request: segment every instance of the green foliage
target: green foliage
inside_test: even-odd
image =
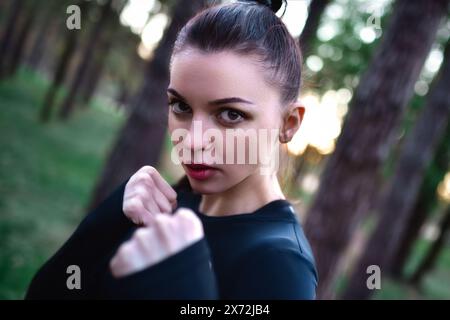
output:
[[[323,93],[329,90],[336,90],[342,88],[346,88],[352,91],[356,88],[360,77],[367,67],[382,34],[382,30],[386,28],[390,11],[390,2],[384,6],[384,13],[381,18],[381,32],[373,42],[367,43],[363,42],[359,34],[360,30],[367,25],[367,22],[371,14],[371,10],[362,10],[363,3],[359,1],[335,0],[324,12],[319,29],[325,26],[335,30],[335,35],[330,39],[321,39],[317,36],[312,43],[312,54],[320,57],[323,62],[323,66],[322,70],[316,73],[306,68],[306,86],[308,89],[308,83],[314,83],[313,90]],[[343,14],[339,17],[334,17],[330,14],[333,10],[329,7],[334,5]]]

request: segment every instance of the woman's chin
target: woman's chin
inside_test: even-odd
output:
[[[199,181],[193,178],[189,178],[190,184],[193,191],[197,193],[204,194],[213,194],[218,193],[223,191],[223,185],[220,184],[215,181],[205,181],[207,180]]]

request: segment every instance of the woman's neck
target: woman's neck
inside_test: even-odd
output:
[[[285,199],[278,180],[276,174],[270,175],[261,175],[260,173],[251,175],[233,187],[221,193],[213,194],[206,194],[202,195],[202,199],[199,206],[199,211],[209,216],[224,216],[243,213],[250,213],[270,202],[279,199]]]

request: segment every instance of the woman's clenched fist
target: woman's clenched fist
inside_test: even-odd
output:
[[[150,166],[144,166],[135,173],[129,180],[125,188],[123,202],[123,211],[128,218],[136,224],[141,225],[149,225],[154,220],[154,216],[158,213],[171,213],[177,206],[176,200],[177,194],[173,189],[162,177],[156,169]]]
[[[172,215],[157,213],[152,219],[152,223],[148,226],[140,228],[136,231],[130,240],[122,244],[111,261],[110,266],[112,273],[115,277],[122,277],[139,271],[149,267],[180,251],[186,247],[203,238],[204,233],[200,219],[190,209],[184,208],[180,208]]]

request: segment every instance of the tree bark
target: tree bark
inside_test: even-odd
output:
[[[89,69],[85,78],[81,91],[81,97],[82,107],[87,107],[95,93],[101,80],[103,72],[105,65],[108,48],[102,55],[106,58],[102,59],[97,59]]]
[[[71,62],[75,52],[76,47],[78,43],[79,33],[77,30],[68,30],[66,38],[65,46],[62,53],[57,65],[54,75],[52,83],[45,96],[43,102],[39,115],[42,122],[46,122],[50,119],[54,105],[54,101],[56,97],[57,92],[60,87],[65,79]],[[76,4],[80,7],[80,11],[83,12],[88,8],[88,2],[81,0]]]
[[[76,32],[69,32],[66,43],[61,57],[58,62],[52,83],[45,96],[42,107],[41,106],[40,117],[41,121],[45,122],[50,119],[57,91],[63,82],[68,70],[70,63],[75,52],[75,49],[78,41]]]
[[[103,36],[99,42],[98,47],[96,51],[95,57],[93,58],[83,82],[81,90],[81,94],[82,106],[86,107],[90,102],[101,80],[104,68],[107,61],[107,58],[113,44],[115,37],[116,32],[120,27],[120,23],[117,21],[109,21],[111,22],[108,26],[108,30]]]
[[[313,40],[316,36],[317,30],[319,26],[322,15],[330,0],[311,0],[308,11],[308,16],[303,30],[300,36],[299,40],[301,49],[304,57],[308,55],[312,45]]]
[[[433,211],[437,204],[436,197],[436,190],[440,181],[443,179],[448,170],[448,166],[450,162],[450,123],[448,123],[445,135],[441,142],[432,164],[428,171],[423,184],[421,188],[420,195],[415,205],[412,213],[412,217],[406,226],[405,231],[400,241],[392,262],[391,271],[393,277],[399,278],[403,278],[403,271],[408,258],[413,247],[414,242],[418,238],[419,232],[422,226],[431,212]]]
[[[303,61],[308,56],[312,43],[316,36],[317,30],[319,26],[322,15],[325,10],[326,6],[329,4],[330,0],[312,0],[310,4],[309,3],[308,16],[305,25],[299,38],[299,45],[302,51]],[[289,191],[293,190],[296,186],[300,176],[302,175],[302,171],[305,170],[305,158],[307,157],[308,153],[315,152],[311,146],[307,146],[307,147],[302,155],[297,156],[294,160],[293,172],[288,183]]]
[[[60,19],[57,16],[55,19],[55,10],[57,7],[57,2],[51,1],[47,8],[42,8],[43,12],[38,20],[39,25],[37,30],[35,34],[27,56],[27,64],[32,68],[36,70],[39,68],[42,59],[43,53],[49,38],[49,33],[54,25],[53,19],[58,20]]]
[[[94,26],[88,37],[87,43],[82,55],[81,61],[75,73],[75,77],[61,106],[59,116],[61,119],[66,120],[72,112],[75,102],[78,90],[82,84],[83,79],[87,71],[100,36],[106,24],[111,17],[113,13],[111,5],[112,5],[112,0],[108,0],[101,9],[100,18]]]
[[[97,206],[115,187],[144,165],[156,166],[159,160],[163,145],[167,126],[166,90],[169,82],[169,64],[172,48],[179,30],[192,16],[205,6],[206,0],[178,0],[173,7],[171,23],[165,32],[156,50],[153,58],[147,65],[144,82],[137,96],[133,99],[131,115],[122,129],[110,154],[106,164],[94,191],[88,207],[92,208]]]
[[[379,207],[380,219],[350,278],[349,284],[343,296],[346,299],[368,299],[374,291],[368,289],[366,285],[366,268],[371,265],[378,265],[385,275],[391,273],[392,265],[400,240],[411,217],[413,208],[425,175],[426,170],[435,154],[438,144],[443,136],[450,118],[450,90],[447,89],[450,82],[450,45],[447,45],[443,64],[432,89],[429,94],[426,104],[410,134],[407,136],[394,172],[394,176],[390,181]]]
[[[11,8],[11,12],[7,20],[6,27],[0,45],[0,79],[4,73],[4,69],[6,65],[7,56],[13,42],[14,33],[17,26],[17,22],[23,8],[24,2],[22,1],[13,1]]]
[[[7,62],[8,64],[5,70],[5,76],[10,76],[14,74],[17,70],[22,59],[26,42],[27,42],[31,33],[31,28],[35,20],[36,11],[39,7],[39,3],[33,2],[28,9],[25,15],[23,24],[22,24],[20,29],[19,29],[17,38],[15,43],[11,51],[11,55]]]
[[[340,260],[348,245],[355,229],[376,200],[379,186],[379,171],[389,152],[404,109],[413,94],[413,89],[436,34],[441,18],[446,14],[447,0],[417,1],[398,0],[396,4],[390,25],[384,32],[384,36],[367,70],[362,78],[352,101],[334,152],[328,159],[317,195],[308,213],[305,228],[315,254],[320,279],[318,290],[318,298],[329,298],[333,296],[332,289],[338,270]]]
[[[448,206],[443,218],[441,221],[439,228],[440,229],[440,233],[438,237],[433,244],[427,253],[427,254],[413,275],[410,280],[414,285],[418,285],[425,274],[431,270],[434,266],[445,243],[446,238],[450,227],[450,206]]]

